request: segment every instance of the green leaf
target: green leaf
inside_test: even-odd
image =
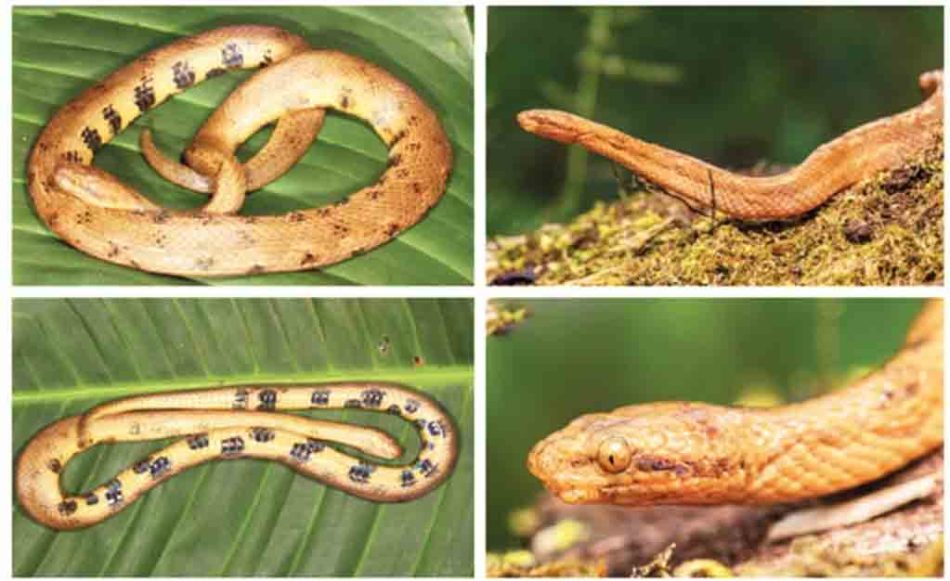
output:
[[[107,7],[91,8],[19,8],[13,11],[13,165],[14,279],[17,285],[65,284],[329,284],[422,285],[471,283],[473,260],[473,125],[472,34],[463,8],[417,7],[248,7]],[[55,111],[86,88],[143,53],[181,37],[225,24],[250,23],[278,25],[306,37],[314,47],[339,49],[377,63],[412,86],[437,112],[453,145],[455,164],[447,193],[422,222],[379,249],[319,271],[223,279],[188,279],[154,275],[96,260],[64,244],[35,217],[25,182],[26,160],[36,136]],[[375,181],[385,166],[386,149],[368,127],[353,119],[332,112],[307,156],[284,177],[249,197],[243,213],[266,214],[325,205]],[[138,137],[141,127],[154,127],[158,146],[172,156],[183,150],[205,118],[248,73],[234,73],[204,82],[145,115],[98,154],[95,163],[166,207],[197,207],[205,198],[169,184],[152,171],[139,154]],[[243,156],[262,145],[268,132],[263,130],[239,153]]]
[[[350,576],[471,576],[473,572],[473,430],[472,377],[473,335],[471,300],[260,300],[194,299],[172,300],[19,300],[14,302],[13,449],[17,454],[36,431],[59,418],[82,412],[100,402],[134,394],[189,388],[267,382],[293,383],[371,379],[398,382],[423,390],[441,402],[457,423],[461,448],[455,472],[442,486],[418,500],[396,504],[379,504],[351,497],[272,462],[249,460],[209,463],[172,478],[111,519],[81,531],[57,532],[36,523],[16,507],[13,514],[13,568],[15,576]],[[63,480],[65,490],[82,491],[101,483],[162,444],[148,442],[95,447],[67,465]],[[406,449],[403,462],[415,457],[419,438],[406,422],[385,414],[350,410],[314,416],[379,427],[397,437]]]

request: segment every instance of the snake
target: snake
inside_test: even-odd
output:
[[[611,504],[628,506],[792,503],[844,491],[878,479],[941,447],[943,440],[943,306],[941,300],[928,303],[913,322],[902,347],[884,365],[842,388],[802,402],[768,408],[725,407],[695,402],[659,402],[622,407],[611,412],[582,415],[535,445],[528,456],[527,467],[560,500],[575,504]]]
[[[148,491],[185,470],[210,461],[251,458],[279,461],[297,472],[352,495],[375,502],[402,502],[419,498],[440,485],[452,473],[457,457],[457,434],[451,417],[436,401],[405,386],[375,382],[306,385],[243,386],[142,395],[106,402],[82,414],[61,419],[40,430],[24,447],[17,461],[15,480],[20,505],[36,522],[61,531],[93,526],[119,513]],[[129,466],[99,487],[81,494],[66,494],[59,485],[62,472],[71,458],[100,444],[166,439],[179,439]],[[279,412],[291,410],[326,410],[355,409],[387,413],[415,425],[421,445],[415,461],[401,465],[373,463],[338,450],[331,445],[342,445],[385,460],[398,459],[404,451],[388,433],[373,428]]]
[[[861,125],[818,147],[799,164],[786,172],[770,176],[751,176],[737,174],[676,151],[638,139],[613,128],[564,111],[539,109],[523,111],[517,115],[517,123],[527,132],[565,144],[577,144],[592,152],[612,160],[685,202],[692,208],[711,209],[733,218],[748,220],[773,220],[794,218],[816,208],[836,193],[883,171],[897,167],[939,143],[943,133],[943,71],[935,70],[919,75],[919,85],[926,99],[911,109]]]
[[[444,194],[452,165],[452,149],[437,115],[412,88],[375,64],[335,50],[312,50],[302,38],[274,26],[239,25],[214,29],[175,41],[147,53],[120,68],[57,111],[36,140],[28,161],[27,180],[35,211],[49,229],[68,244],[96,258],[144,271],[181,276],[211,277],[306,270],[324,267],[378,247],[420,221]],[[203,176],[212,176],[202,184],[213,192],[209,201],[198,210],[176,210],[160,207],[140,193],[92,164],[95,153],[142,114],[195,84],[233,69],[260,69],[229,95],[205,122],[186,153],[186,161]],[[337,203],[274,215],[238,215],[249,185],[255,187],[276,178],[296,161],[319,131],[325,110],[336,110],[367,123],[388,148],[387,166],[377,180]],[[258,130],[276,122],[275,132],[256,158],[243,165],[234,155],[238,147]],[[190,187],[201,191],[202,181],[193,175]],[[155,166],[158,157],[153,147],[148,158]]]

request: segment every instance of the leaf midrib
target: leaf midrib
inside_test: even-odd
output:
[[[157,393],[187,389],[210,388],[264,383],[288,386],[345,381],[380,381],[406,384],[412,387],[424,388],[471,381],[473,376],[472,366],[457,365],[453,366],[433,366],[426,369],[348,369],[339,371],[257,374],[239,374],[214,378],[206,377],[180,377],[151,381],[120,382],[112,385],[95,386],[85,385],[59,386],[54,390],[23,391],[14,389],[12,398],[14,406],[46,403],[80,399],[114,398],[134,394]]]

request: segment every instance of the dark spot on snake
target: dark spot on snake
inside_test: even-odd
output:
[[[149,467],[150,476],[154,479],[160,479],[164,474],[170,470],[171,466],[171,461],[166,457],[162,456],[155,459]]]
[[[340,224],[333,224],[332,228],[335,235],[339,237],[346,237],[349,233],[349,228],[344,225]]]
[[[88,210],[82,212],[77,216],[76,225],[89,225],[92,221],[92,213]]]
[[[194,450],[205,448],[209,445],[207,434],[200,434],[188,437],[186,441],[189,449]]]
[[[209,70],[206,74],[206,79],[208,79],[220,76],[226,73],[226,69],[218,67],[216,67]]]
[[[401,130],[396,133],[393,137],[392,141],[390,143],[390,147],[394,147],[407,136],[407,130]]]
[[[428,478],[435,474],[438,470],[438,466],[429,459],[424,459],[417,463],[416,468],[423,476]]]
[[[54,458],[49,461],[48,466],[50,470],[54,473],[59,473],[62,469],[62,465],[59,460]]]
[[[391,404],[387,409],[387,413],[392,414],[390,415],[400,416],[402,415],[402,411],[399,405],[397,404]]]
[[[243,55],[239,47],[236,43],[229,43],[222,49],[221,56],[221,62],[225,67],[234,68],[242,66],[244,61]]]
[[[111,104],[102,109],[103,118],[109,123],[112,134],[115,135],[121,130],[122,122],[121,117]]]
[[[320,406],[329,404],[330,394],[330,390],[315,390],[311,396],[311,404]]]
[[[402,179],[406,179],[409,177],[410,173],[409,169],[403,168],[398,168],[395,173],[398,178]]]
[[[153,219],[154,224],[161,224],[167,222],[171,215],[171,213],[167,210],[162,210],[154,214]]]
[[[387,226],[385,230],[385,234],[389,237],[395,236],[400,230],[399,224],[392,223]]]
[[[58,510],[60,514],[68,516],[74,513],[77,509],[77,504],[74,500],[62,501],[58,506]]]
[[[221,442],[221,454],[226,455],[231,455],[243,452],[244,448],[244,440],[240,437],[232,437],[226,439]]]
[[[142,76],[141,83],[134,88],[134,102],[140,111],[144,112],[154,105],[156,101],[156,97],[154,89],[151,85],[152,79],[151,75]]]
[[[74,150],[70,150],[63,154],[63,159],[68,162],[78,163],[82,163],[82,156],[78,151]]]
[[[118,245],[110,241],[109,241],[110,249],[107,255],[108,258],[113,258],[117,257],[120,253],[120,249]]]
[[[400,153],[395,153],[390,156],[388,160],[387,167],[395,167],[399,165],[402,161],[402,157]]]
[[[293,223],[298,223],[306,220],[306,215],[302,212],[296,211],[294,212],[290,212],[287,216],[287,221]]]
[[[232,409],[246,409],[248,405],[248,390],[243,388],[238,388],[235,392],[235,396],[232,405]]]
[[[167,236],[163,234],[160,234],[154,238],[156,246],[160,247],[164,247],[167,242]]]
[[[88,506],[92,506],[98,504],[98,496],[94,492],[90,492],[84,497],[85,501]]]
[[[194,84],[196,76],[190,65],[185,61],[177,61],[172,67],[173,81],[178,89],[184,89],[189,87]]]
[[[413,191],[413,193],[417,194],[421,194],[422,192],[422,187],[420,182],[416,181],[411,184],[411,187]]]
[[[357,483],[362,484],[368,483],[372,474],[375,469],[376,468],[364,462],[360,462],[360,463],[350,468],[348,475],[350,480]]]
[[[410,414],[413,414],[419,410],[421,405],[419,401],[412,399],[407,399],[404,405],[405,411]]]
[[[150,464],[148,460],[141,460],[143,461],[136,462],[133,466],[133,471],[137,474],[141,474],[145,473],[149,471],[149,464]]]
[[[277,401],[277,392],[271,389],[266,389],[259,392],[258,397],[259,401],[258,410],[269,411],[275,409]]]
[[[349,108],[350,104],[350,100],[348,96],[348,95],[345,94],[341,96],[339,103],[340,108],[345,110]]]
[[[300,261],[300,265],[312,264],[316,262],[316,258],[311,252],[307,252]]]
[[[271,441],[275,438],[275,432],[270,429],[258,427],[253,427],[250,432],[250,435],[253,440],[257,442],[264,443]]]
[[[410,152],[417,152],[421,150],[422,148],[422,144],[418,142],[411,142],[405,146],[405,149]]]
[[[379,407],[386,394],[381,389],[369,389],[362,392],[361,396],[363,405],[367,407]]]
[[[401,486],[405,488],[413,486],[416,482],[414,474],[409,470],[404,470],[400,476]]]

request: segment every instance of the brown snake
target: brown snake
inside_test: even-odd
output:
[[[610,412],[582,416],[537,444],[528,457],[528,468],[553,493],[568,503],[606,503],[626,505],[671,504],[767,503],[790,502],[830,494],[873,481],[940,447],[943,441],[943,302],[931,301],[913,323],[903,347],[884,366],[843,389],[800,403],[767,409],[737,408],[680,402],[626,406]]]
[[[927,99],[912,109],[862,125],[817,148],[801,164],[786,172],[775,176],[757,177],[739,175],[678,152],[634,138],[614,129],[566,112],[553,110],[528,110],[519,114],[517,120],[525,131],[566,144],[578,144],[590,151],[611,159],[697,208],[710,208],[736,218],[757,220],[791,218],[815,208],[836,193],[883,170],[898,166],[909,158],[935,145],[943,134],[943,94],[942,71],[932,71],[920,75],[919,84]]]
[[[188,276],[214,276],[304,270],[330,265],[381,245],[418,222],[443,195],[452,163],[451,147],[437,116],[411,88],[380,68],[358,58],[335,51],[310,51],[303,39],[273,27],[244,25],[220,28],[177,41],[139,57],[66,105],[51,119],[35,143],[28,165],[28,184],[37,214],[58,236],[76,248],[98,258],[145,271]],[[213,176],[213,197],[200,211],[175,211],[159,207],[106,172],[91,166],[95,152],[142,114],[190,86],[231,69],[266,67],[237,88],[206,121],[185,158],[202,175]],[[319,129],[324,109],[336,109],[369,123],[389,149],[388,167],[376,182],[336,204],[278,215],[238,216],[247,189],[277,177],[297,160]],[[278,122],[271,142],[243,168],[233,154],[239,145],[264,126]],[[201,190],[201,179],[194,178],[188,186]]]

